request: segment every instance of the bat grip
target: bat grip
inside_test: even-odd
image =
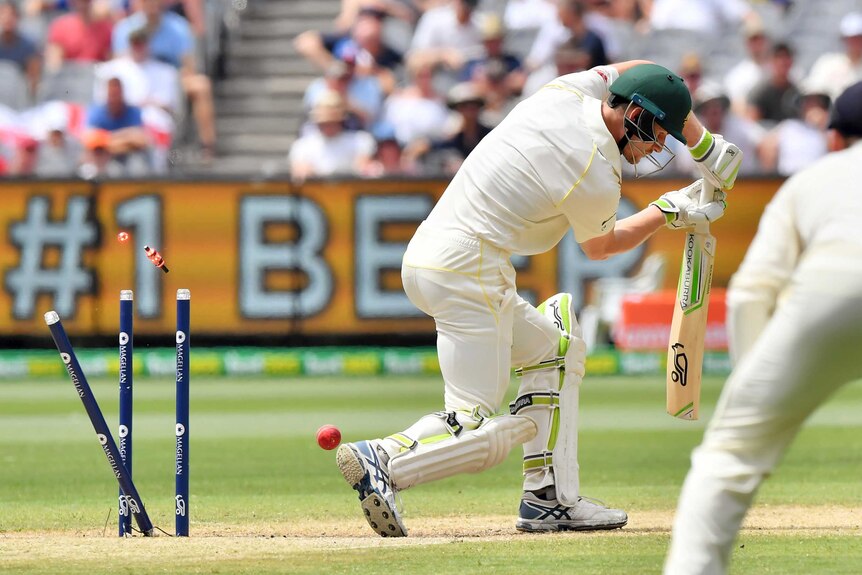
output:
[[[701,193],[700,191],[699,205],[703,206],[710,202],[714,200],[714,195],[717,189],[714,185],[708,182],[704,179],[702,186]]]

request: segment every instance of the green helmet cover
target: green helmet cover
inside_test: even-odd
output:
[[[691,110],[692,104],[691,95],[682,78],[678,76],[665,67],[655,64],[639,64],[625,71],[610,85],[610,92],[643,108],[655,116],[657,123],[683,144],[688,144],[682,132],[686,119]]]

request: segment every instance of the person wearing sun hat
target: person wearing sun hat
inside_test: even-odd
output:
[[[291,178],[298,183],[310,177],[321,177],[341,175],[356,175],[364,172],[375,151],[374,137],[364,131],[349,131],[345,129],[344,123],[347,116],[344,98],[336,91],[327,91],[318,100],[310,114],[314,127],[294,142],[289,154]]]

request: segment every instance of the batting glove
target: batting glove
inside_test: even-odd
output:
[[[678,229],[691,227],[716,221],[723,215],[726,208],[726,194],[721,191],[714,192],[712,200],[703,206],[698,204],[703,182],[702,178],[682,189],[665,193],[657,200],[649,204],[657,207],[665,216],[667,226],[672,229]]]
[[[728,190],[733,188],[741,163],[743,155],[742,151],[734,144],[725,140],[720,134],[712,134],[705,128],[703,134],[696,145],[688,149],[704,178],[718,188]]]

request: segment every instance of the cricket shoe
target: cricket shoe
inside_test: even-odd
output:
[[[388,466],[389,456],[377,440],[370,440],[343,444],[339,447],[335,458],[340,471],[347,482],[357,491],[366,520],[374,531],[384,537],[407,537],[407,531],[398,513],[393,489],[390,480]]]
[[[531,532],[554,531],[575,531],[606,530],[620,528],[627,524],[627,514],[621,510],[608,508],[599,502],[580,496],[574,506],[567,506],[560,503],[555,499],[543,499],[528,491],[522,496],[516,528],[521,531]]]

